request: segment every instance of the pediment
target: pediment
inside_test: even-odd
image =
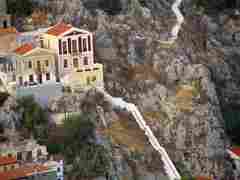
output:
[[[54,55],[55,53],[50,50],[41,48],[36,48],[34,49],[28,53],[24,55],[27,56],[41,56]]]
[[[76,31],[71,31],[73,32],[69,32],[69,33],[64,35],[64,37],[76,35],[85,34],[87,33]]]

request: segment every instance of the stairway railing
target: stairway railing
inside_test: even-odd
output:
[[[104,89],[96,88],[98,92],[101,92],[104,96],[104,97],[110,104],[116,108],[123,109],[124,109],[131,113],[141,129],[144,131],[146,136],[147,136],[150,143],[153,147],[161,156],[161,158],[164,164],[164,170],[165,168],[167,174],[170,179],[171,180],[179,180],[182,178],[181,177],[171,160],[168,155],[166,151],[159,143],[157,139],[150,128],[146,123],[137,107],[134,104],[125,102],[122,98],[117,98],[113,97],[107,93]]]

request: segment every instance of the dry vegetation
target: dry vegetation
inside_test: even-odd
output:
[[[189,86],[182,86],[178,88],[176,94],[176,105],[178,109],[178,110],[186,112],[186,111],[188,112],[192,111],[193,107],[194,90],[193,87]]]
[[[108,135],[112,138],[114,144],[122,145],[127,147],[131,150],[134,151],[143,152],[145,148],[148,143],[146,136],[145,136],[143,131],[140,130],[140,129],[135,122],[131,122],[130,120],[126,119],[122,119],[112,123],[110,127],[103,132]]]

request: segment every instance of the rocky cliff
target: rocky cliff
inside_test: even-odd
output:
[[[173,1],[139,0],[116,0],[112,1],[94,0],[73,0],[71,1],[50,1],[48,5],[51,10],[56,22],[62,20],[72,23],[76,26],[88,29],[95,33],[96,47],[96,61],[104,64],[105,89],[112,95],[122,97],[126,100],[136,104],[153,130],[159,141],[165,148],[182,173],[189,171],[192,175],[217,176],[225,179],[231,175],[231,165],[225,160],[226,150],[230,144],[225,132],[222,112],[226,107],[239,106],[239,86],[238,71],[239,67],[238,56],[239,36],[238,29],[239,19],[228,15],[218,13],[217,18],[193,12],[193,0],[184,2],[183,10],[186,18],[178,39],[172,46],[163,45],[160,40],[166,37],[172,26],[175,22],[175,18],[170,8]],[[143,153],[152,152],[144,142],[144,138],[138,132],[134,133],[129,127],[137,129],[134,125],[128,125],[134,120],[128,117],[122,116],[98,103],[102,109],[101,113],[93,108],[108,124],[109,128],[104,130],[113,138],[113,152],[117,151],[121,160],[121,164],[126,164],[122,167],[124,174],[128,177],[139,177],[146,180],[140,172],[150,173],[149,178],[155,178],[150,168],[145,168],[148,160],[156,173],[163,171],[154,168],[161,168],[161,162],[151,163],[157,155],[144,156],[146,161],[140,160],[136,161],[131,165],[132,161],[127,161],[129,155],[124,157],[127,149],[137,150]],[[71,111],[84,111],[85,98],[75,94],[64,98]],[[57,112],[61,111],[58,105],[59,99],[49,107]],[[91,102],[96,107],[96,96],[89,94],[87,99],[94,97]],[[143,166],[136,162],[144,161]],[[125,138],[130,138],[129,142],[125,142]],[[115,170],[120,175],[121,170]],[[124,119],[128,120],[127,126]],[[139,137],[141,141],[137,142]]]

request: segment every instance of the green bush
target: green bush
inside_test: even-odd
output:
[[[52,144],[47,144],[47,151],[51,154],[57,154],[65,152],[64,151],[64,145],[62,144],[54,144],[50,143]]]
[[[95,122],[94,124],[95,119],[93,114],[87,114],[86,113],[79,115],[72,115],[64,121],[64,125],[63,125],[66,135],[64,142],[64,155],[67,162],[68,163],[73,165],[73,169],[71,175],[80,178],[78,179],[84,178],[88,178],[100,176],[104,176],[108,172],[110,164],[109,155],[108,151],[102,146],[95,143]]]
[[[88,142],[89,142],[89,140],[94,138],[94,134],[95,126],[94,122],[93,115],[89,114],[84,114],[80,115],[76,114],[77,115],[72,115],[63,121],[64,131],[65,129],[66,135],[65,140],[66,146],[70,146],[74,145],[75,146],[80,147]],[[75,139],[77,140],[74,144],[73,141]]]
[[[34,5],[32,1],[30,0],[7,0],[8,12],[10,14],[22,17],[28,16],[32,13]]]
[[[92,178],[100,176],[105,176],[108,171],[109,171],[110,167],[110,157],[107,151],[103,146],[91,143],[90,143],[81,148],[77,154],[77,156],[73,162],[73,174],[74,174],[79,178]]]
[[[240,144],[240,115],[240,111],[237,109],[231,108],[233,109],[227,109],[224,111],[223,112],[223,116],[225,123],[225,128],[227,133],[236,144]]]
[[[32,96],[24,96],[26,97],[19,98],[17,101],[18,106],[17,108],[22,114],[22,126],[23,128],[27,128],[33,135],[36,135],[45,133],[47,133],[41,130],[46,130],[46,128],[43,128],[47,125],[48,121],[48,114],[46,110],[45,110],[36,102]]]

